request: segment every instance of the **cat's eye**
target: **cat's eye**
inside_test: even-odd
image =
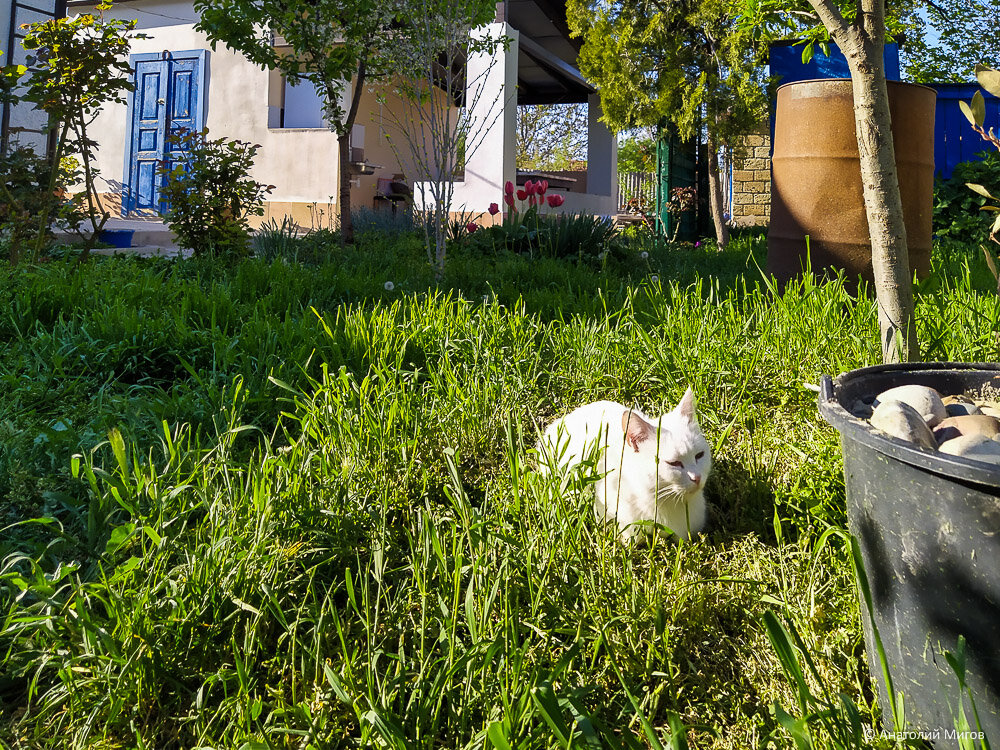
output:
[[[683,468],[683,463],[680,461],[667,461],[667,463],[671,466],[678,468]]]
[[[704,451],[697,453],[695,457],[697,461],[702,459],[704,455]]]

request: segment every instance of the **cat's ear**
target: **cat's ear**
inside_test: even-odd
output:
[[[692,389],[688,387],[675,410],[678,414],[690,421],[695,421],[695,399]]]
[[[636,452],[639,452],[641,443],[653,436],[654,428],[637,414],[630,411],[625,411],[622,416],[622,428],[628,442]]]

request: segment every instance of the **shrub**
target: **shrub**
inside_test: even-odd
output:
[[[352,224],[356,233],[377,233],[388,236],[396,236],[416,232],[418,227],[414,220],[413,212],[408,206],[402,207],[395,213],[384,210],[375,210],[363,206],[352,211]]]
[[[966,185],[970,183],[981,185],[994,194],[1000,192],[1000,152],[985,152],[981,161],[964,162],[957,165],[949,180],[939,180],[935,186],[933,224],[935,234],[944,250],[977,248],[989,230],[991,218],[980,209],[988,203],[985,197],[972,191]]]
[[[31,240],[41,237],[43,245],[50,245],[53,238],[50,223],[65,229],[77,230],[83,218],[79,205],[82,195],[70,200],[66,200],[66,185],[75,181],[78,171],[74,160],[63,160],[54,175],[52,160],[26,147],[17,146],[0,155],[0,229],[0,246],[7,250],[11,263],[18,263],[23,247]],[[55,190],[49,189],[54,184]]]
[[[246,256],[249,251],[250,231],[248,216],[263,215],[263,198],[274,189],[248,177],[258,146],[237,140],[208,140],[207,131],[182,130],[167,139],[173,152],[180,152],[182,159],[161,165],[160,173],[167,178],[161,194],[168,205],[164,218],[182,246],[189,248],[197,254]]]

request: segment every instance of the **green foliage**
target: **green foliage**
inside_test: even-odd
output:
[[[594,267],[600,267],[609,256],[619,260],[624,256],[623,245],[616,240],[616,229],[612,220],[588,214],[559,214],[538,216],[526,221],[508,221],[484,228],[467,237],[464,246],[473,252],[494,254],[500,252],[510,252],[532,258],[574,259]]]
[[[656,140],[644,131],[640,131],[618,139],[618,170],[620,174],[626,172],[640,172],[651,173],[656,171]]]
[[[364,64],[367,76],[377,77],[381,72],[379,53],[388,41],[388,4],[371,0],[194,0],[199,19],[196,28],[207,36],[214,47],[219,41],[240,52],[257,65],[281,71],[290,82],[308,81],[325,97],[325,116],[339,135],[347,134],[353,121],[341,105],[340,94],[358,73],[359,64]],[[272,42],[271,32],[278,33],[291,48],[292,54],[281,53]]]
[[[288,216],[284,216],[280,223],[274,218],[262,223],[258,230],[254,234],[252,244],[254,255],[268,261],[273,261],[279,259],[298,261],[299,238],[302,233],[300,227]]]
[[[988,64],[995,68],[1000,67],[1000,5],[998,0],[935,0],[933,5],[914,3],[904,7],[902,18],[905,28],[905,43],[900,46],[900,58],[904,80],[920,83],[968,83],[973,78],[975,62]]]
[[[970,190],[967,185],[971,183],[981,185],[993,194],[1000,194],[1000,152],[991,151],[982,153],[983,159],[957,164],[949,180],[938,180],[935,186],[933,223],[934,233],[946,251],[958,251],[976,248],[989,233],[990,217],[980,209],[987,204],[987,197]]]
[[[569,0],[566,14],[573,34],[584,38],[578,61],[581,72],[600,89],[604,119],[614,131],[657,124],[663,117],[676,124],[683,139],[690,138],[702,124],[701,111],[706,108],[709,131],[719,144],[750,131],[767,113],[767,97],[760,49],[748,44],[742,31],[734,23],[737,6],[706,0],[691,4],[669,4],[625,1],[605,3],[594,0]]]
[[[167,137],[172,153],[177,155],[174,162],[161,165],[160,173],[166,179],[161,194],[168,207],[163,217],[182,247],[189,248],[197,254],[244,256],[249,252],[249,216],[263,216],[263,199],[274,187],[261,184],[248,176],[259,147],[239,140],[209,139],[206,131],[198,132],[183,129]]]
[[[57,174],[53,175],[53,164],[50,158],[38,155],[34,150],[26,147],[13,146],[4,153],[0,153],[0,194],[4,199],[0,204],[0,244],[6,251],[11,263],[16,265],[29,241],[36,240],[42,228],[44,245],[49,245],[53,239],[51,225],[72,231],[78,227],[83,218],[80,208],[81,195],[69,200],[66,196],[66,189],[80,177],[74,160],[63,159]],[[40,228],[39,219],[42,215],[49,218],[49,225]],[[55,185],[54,191],[49,191],[49,185]]]
[[[29,54],[26,66],[9,66],[3,70],[5,100],[29,102],[48,116],[47,129],[56,133],[56,145],[52,163],[60,165],[72,157],[79,162],[85,195],[79,206],[85,211],[91,227],[85,251],[91,247],[109,217],[100,200],[96,183],[98,173],[94,165],[97,143],[88,135],[88,127],[100,111],[109,104],[125,104],[127,92],[134,89],[128,60],[131,40],[144,37],[134,31],[136,22],[105,18],[103,13],[111,8],[111,2],[100,2],[96,7],[98,15],[88,13],[29,24],[25,30],[22,46]],[[41,213],[34,215],[36,240],[30,254],[36,258],[45,245],[51,221],[65,219],[62,205],[42,200]],[[47,182],[37,185],[37,194],[55,195],[66,175],[61,168],[47,170],[47,175],[34,170],[37,177],[47,177]]]
[[[543,170],[568,170],[587,159],[588,110],[586,104],[553,104],[549,105],[521,105],[517,109],[516,146],[515,160],[518,169]]]
[[[458,221],[453,228],[453,237],[472,252],[492,254],[508,252],[532,258],[574,259],[598,268],[609,256],[619,259],[624,255],[613,220],[589,214],[542,214],[539,209],[549,201],[554,208],[563,203],[562,195],[558,193],[547,194],[548,182],[540,179],[536,184],[529,180],[525,185],[525,189],[514,192],[513,183],[508,183],[508,191],[505,195],[506,212],[501,223],[480,228],[473,222]]]

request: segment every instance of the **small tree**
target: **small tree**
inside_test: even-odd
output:
[[[654,0],[568,0],[567,12],[572,31],[584,39],[579,58],[580,71],[599,87],[605,122],[615,131],[654,125],[665,117],[676,125],[683,139],[700,135],[703,126],[707,137],[710,206],[720,247],[726,245],[729,231],[724,221],[718,154],[719,147],[750,131],[768,112],[762,60],[734,25],[737,9],[731,4],[705,0],[665,3]]]
[[[94,166],[97,143],[89,136],[88,129],[96,116],[109,103],[125,103],[127,92],[133,89],[128,58],[131,40],[144,36],[133,32],[136,22],[107,19],[103,14],[113,6],[108,1],[97,4],[98,15],[84,14],[71,18],[59,18],[28,25],[22,45],[30,54],[26,66],[9,66],[3,71],[9,98],[29,102],[48,116],[47,131],[55,133],[55,149],[51,157],[52,168],[46,171],[47,184],[39,188],[50,195],[56,194],[61,178],[67,174],[63,164],[69,159],[78,159],[84,188],[82,203],[92,231],[86,237],[85,255],[93,245],[99,232],[111,216],[103,206],[96,185],[98,172]],[[37,219],[33,256],[38,257],[49,235],[50,224],[58,207],[46,200]]]
[[[885,0],[859,0],[839,6],[837,0],[808,0],[808,4],[795,0],[742,0],[744,11],[741,27],[752,29],[764,40],[782,35],[808,36],[807,57],[815,44],[832,38],[846,57],[851,76],[863,195],[871,242],[874,283],[877,301],[883,362],[913,361],[918,357],[913,295],[902,203],[899,190],[884,62],[887,17]]]
[[[259,145],[224,139],[210,140],[205,132],[182,130],[167,137],[168,143],[180,157],[172,165],[162,164],[159,172],[167,178],[162,193],[169,206],[165,219],[182,247],[191,248],[196,255],[208,254],[242,257],[249,253],[250,233],[249,216],[264,215],[263,200],[274,186],[266,186],[248,177]]]
[[[222,42],[260,66],[280,70],[290,82],[309,81],[324,98],[326,115],[331,128],[337,133],[340,168],[339,181],[339,205],[342,240],[353,242],[350,191],[350,136],[357,114],[361,96],[367,81],[385,76],[390,71],[385,53],[396,41],[397,33],[391,29],[394,8],[392,4],[373,0],[195,0],[194,6],[201,16],[196,28],[206,34],[213,45]],[[275,47],[273,34],[279,34],[291,48],[291,54],[281,54]],[[353,82],[352,97],[345,110],[341,103],[342,95]]]
[[[398,142],[391,136],[389,141],[401,163],[408,163],[425,211],[424,229],[429,260],[439,280],[444,272],[455,181],[466,160],[477,151],[487,131],[503,111],[499,101],[487,101],[489,95],[487,85],[491,64],[471,75],[467,64],[473,56],[492,57],[498,48],[507,44],[507,38],[491,34],[482,26],[494,17],[496,5],[492,0],[398,0],[396,42],[390,54],[397,69],[408,74],[395,80],[396,90],[402,100],[403,108],[386,107],[385,112],[392,122]],[[502,92],[501,96],[514,96],[514,92]]]

